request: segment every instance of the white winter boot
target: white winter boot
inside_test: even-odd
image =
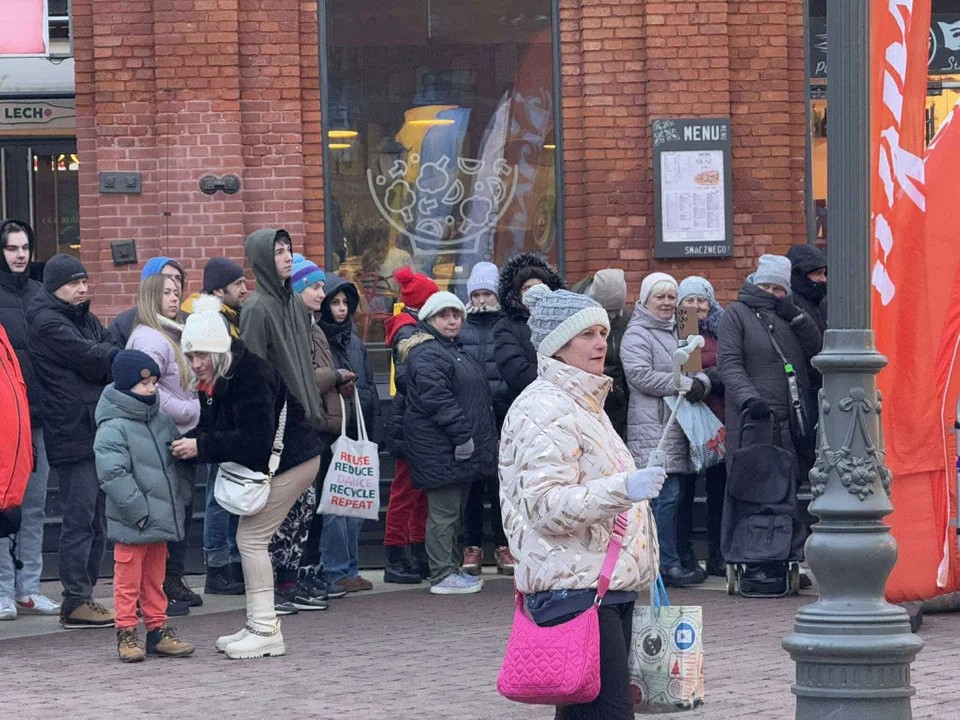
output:
[[[280,628],[280,621],[276,618],[273,589],[248,594],[248,615],[245,635],[237,640],[226,645],[225,654],[229,659],[250,659],[285,655],[285,647]]]
[[[227,645],[242,639],[249,634],[245,623],[239,632],[232,634],[219,637],[215,644],[216,649],[218,653],[225,653]],[[245,596],[247,617],[251,617],[252,609],[251,605],[250,594]]]

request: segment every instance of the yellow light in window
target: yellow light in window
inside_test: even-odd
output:
[[[452,119],[444,119],[435,118],[431,119],[425,119],[409,120],[408,124],[412,126],[446,126],[455,124],[456,121]]]
[[[328,148],[332,150],[345,150],[350,148],[353,146],[349,143],[329,143]]]
[[[545,144],[542,148],[549,150],[554,150],[556,149],[556,145],[554,144]]]
[[[328,137],[332,139],[346,139],[353,138],[358,136],[358,131],[346,130],[330,130],[328,133]]]

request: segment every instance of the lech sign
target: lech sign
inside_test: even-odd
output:
[[[704,118],[700,119],[660,119],[652,121],[654,180],[655,253],[657,258],[730,257],[733,253],[732,173],[731,168],[730,118]]]

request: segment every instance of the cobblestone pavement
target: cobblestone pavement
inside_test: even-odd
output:
[[[254,661],[231,661],[217,654],[212,646],[216,636],[236,630],[242,623],[241,598],[208,599],[204,613],[177,620],[180,635],[199,646],[194,657],[180,660],[151,659],[140,665],[122,665],[116,660],[112,630],[60,631],[54,618],[35,618],[0,624],[0,704],[4,717],[23,719],[194,718],[462,718],[466,720],[553,717],[548,709],[515,705],[497,696],[495,680],[512,619],[511,583],[491,575],[482,594],[463,597],[433,597],[423,588],[368,594],[336,601],[328,612],[301,613],[282,622],[289,655],[283,658]],[[785,719],[793,718],[792,663],[779,644],[790,628],[795,610],[812,599],[807,596],[765,601],[728,597],[714,580],[713,588],[671,592],[673,604],[698,604],[704,606],[707,698],[705,707],[683,716],[700,720]],[[928,616],[921,632],[927,644],[913,668],[917,695],[913,704],[915,720],[958,718],[956,681],[960,670],[960,617],[953,615]]]

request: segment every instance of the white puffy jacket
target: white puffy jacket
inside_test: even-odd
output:
[[[517,564],[514,579],[521,594],[552,590],[596,588],[616,516],[628,510],[629,524],[611,582],[610,590],[646,592],[656,575],[659,555],[655,529],[652,533],[654,550],[651,555],[647,541],[648,503],[632,503],[626,493],[626,479],[636,468],[631,454],[615,431],[602,407],[613,382],[608,377],[593,375],[556,360],[538,355],[538,379],[524,390],[510,408],[503,428],[499,458],[500,492],[504,529]]]

